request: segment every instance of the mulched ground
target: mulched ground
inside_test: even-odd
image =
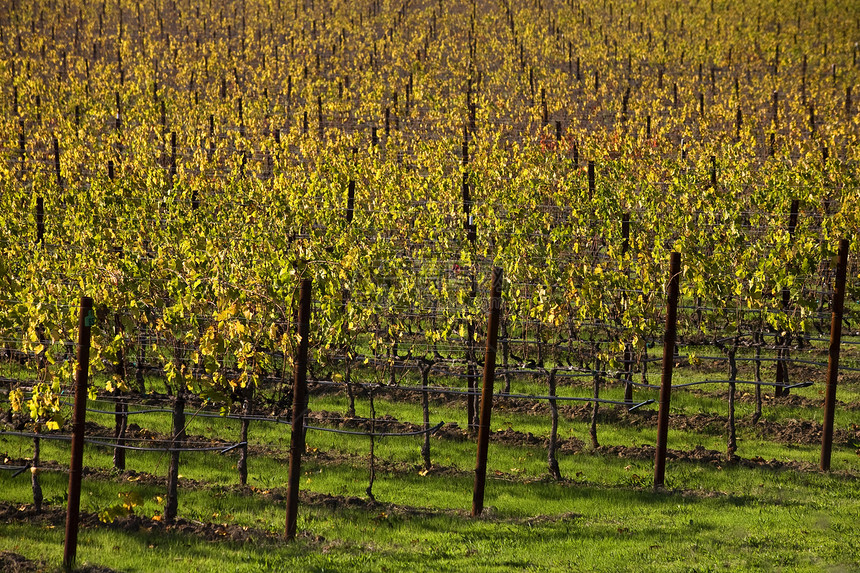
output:
[[[0,570],[4,573],[54,573],[58,569],[55,567],[51,567],[40,561],[30,560],[18,554],[3,550],[0,554]],[[86,564],[74,569],[78,573],[119,573],[114,570],[106,567],[94,565],[86,565]]]
[[[177,533],[191,535],[211,542],[228,540],[239,542],[259,541],[264,539],[276,541],[280,538],[277,534],[253,528],[231,524],[209,523],[177,518],[173,524],[168,524],[141,516],[133,515],[118,518],[110,523],[101,522],[95,513],[81,512],[80,525],[82,529],[102,528],[129,533],[147,532],[156,533]],[[0,503],[0,521],[8,523],[28,523],[34,525],[49,526],[65,528],[66,507],[44,506],[41,512],[37,512],[31,504],[17,504]],[[85,569],[92,572],[111,571],[108,569]]]

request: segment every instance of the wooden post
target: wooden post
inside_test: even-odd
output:
[[[319,138],[322,139],[324,134],[324,122],[323,113],[322,96],[318,95],[317,101],[317,105],[318,127]]]
[[[390,108],[385,106],[384,115],[384,131],[386,139],[390,136]]]
[[[597,434],[597,420],[599,409],[599,396],[601,380],[602,364],[600,358],[595,359],[594,371],[592,375],[593,389],[593,398],[590,421],[589,434],[592,449],[597,449],[599,445]]]
[[[247,444],[250,421],[253,405],[253,386],[249,384],[244,390],[244,398],[242,407],[242,411],[239,442],[243,444],[239,449],[239,456],[237,462],[237,468],[239,475],[241,486],[247,485],[248,444]]]
[[[820,465],[821,471],[829,471],[831,463],[832,442],[834,427],[834,420],[842,324],[849,243],[848,239],[843,239],[840,243],[838,255],[836,282],[833,296],[831,329],[827,384],[826,388],[822,437],[822,447]]]
[[[587,168],[588,185],[589,201],[593,198],[596,192],[596,185],[595,164],[593,160],[589,160]]]
[[[353,219],[354,215],[355,182],[354,180],[350,179],[348,183],[347,205],[347,209],[346,218],[347,223],[351,223]]]
[[[60,150],[58,140],[55,136],[53,138],[54,164],[56,181],[58,189],[62,190],[63,186],[60,163]]]
[[[623,356],[625,376],[627,381],[625,384],[624,401],[627,403],[632,403],[633,399],[632,368],[633,357],[634,358],[632,345],[629,342],[625,344],[625,348]],[[629,212],[622,213],[622,252],[622,260],[626,257],[629,250],[630,238],[630,217]],[[620,263],[626,266],[624,262]],[[622,295],[626,299],[626,295]]]
[[[778,360],[776,364],[776,380],[777,385],[774,390],[774,397],[783,397],[789,395],[789,390],[779,385],[786,383],[788,364],[783,360]],[[794,243],[794,237],[799,216],[799,200],[795,199],[791,203],[789,216],[788,229],[790,245]],[[788,312],[790,304],[790,292],[788,288],[784,287],[781,294],[782,298],[782,306],[784,311]],[[790,337],[776,336],[776,345],[787,344]],[[778,350],[778,358],[787,358],[788,352],[787,348]]]
[[[779,124],[779,112],[778,114],[779,109],[778,107],[779,95],[778,91],[774,91],[772,95],[772,117],[774,128],[778,128]]]
[[[717,184],[717,179],[716,158],[714,155],[710,155],[710,162],[711,165],[710,170],[710,183],[712,188],[716,188]]]
[[[44,200],[41,196],[36,199],[36,241],[39,245],[43,243],[44,235]]]
[[[671,393],[672,375],[674,363],[674,352],[677,324],[677,308],[679,296],[679,283],[681,268],[681,253],[673,252],[670,257],[670,279],[668,293],[663,354],[663,365],[660,396],[659,401],[657,440],[655,459],[654,489],[658,489],[664,487],[669,411]]]
[[[556,380],[556,375],[557,371],[554,367],[549,374],[549,400],[551,416],[551,429],[548,446],[548,468],[551,475],[557,480],[561,480],[562,476],[556,456],[558,428],[558,412],[556,396],[557,385]]]
[[[287,540],[295,540],[297,525],[298,494],[301,475],[301,457],[305,447],[304,421],[308,402],[306,385],[308,344],[311,304],[311,291],[312,283],[311,279],[303,279],[301,285],[298,324],[299,343],[297,351],[294,378],[294,387],[289,470],[287,502],[286,530],[285,535]]]
[[[171,151],[170,159],[169,172],[169,185],[171,188],[173,187],[177,171],[176,156],[177,158],[176,145],[177,141],[176,136],[176,132],[172,131],[170,139]]]
[[[119,92],[115,90],[115,110],[114,127],[115,131],[120,131],[122,126],[121,98]]]
[[[421,452],[424,468],[426,470],[430,470],[432,466],[430,455],[430,421],[429,398],[429,377],[431,369],[431,363],[425,360],[420,363],[420,368],[422,380],[422,400],[423,428],[424,432]]]
[[[814,136],[816,127],[815,114],[814,105],[810,103],[809,108],[809,118],[810,134]]]
[[[491,298],[486,345],[480,421],[478,439],[477,456],[473,494],[472,517],[480,516],[483,509],[491,412],[497,347],[497,340],[501,303],[501,294],[502,272],[501,268],[495,267],[493,271],[491,294]]]
[[[623,122],[626,122],[628,113],[628,107],[630,91],[629,86],[625,92],[622,98],[622,114],[621,118]]]
[[[741,132],[743,120],[742,111],[740,107],[738,107],[736,113],[736,139],[739,140],[741,139]]]
[[[476,328],[475,323],[470,321],[467,326],[467,383],[468,393],[466,398],[467,402],[467,428],[471,435],[478,422],[477,376],[477,370],[475,352],[475,334]],[[476,225],[473,221],[471,212],[472,204],[470,193],[469,173],[468,169],[469,157],[469,134],[468,127],[464,125],[462,144],[462,160],[463,170],[461,188],[464,220],[463,224],[467,239],[474,248],[476,241]],[[472,287],[470,293],[472,300],[476,295],[476,281],[473,273],[471,277]]]
[[[173,524],[178,513],[178,490],[180,459],[180,453],[179,449],[183,446],[186,435],[185,430],[186,424],[185,409],[184,382],[178,390],[175,399],[172,414],[172,427],[168,466],[167,487],[163,517],[164,524]]]
[[[86,409],[91,331],[91,327],[94,321],[93,309],[93,300],[89,297],[81,297],[80,303],[75,393],[68,495],[63,566],[68,571],[72,570],[75,564],[79,526],[80,498],[81,488]]]
[[[19,123],[20,128],[18,136],[18,141],[19,161],[22,171],[26,154],[26,139],[24,131],[24,124],[22,120]]]

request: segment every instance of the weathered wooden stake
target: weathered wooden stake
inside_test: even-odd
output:
[[[838,377],[842,324],[849,245],[848,239],[843,239],[840,243],[838,254],[836,281],[832,305],[832,315],[827,384],[825,398],[820,467],[822,471],[830,471],[834,422],[836,394]]]
[[[493,270],[490,307],[485,355],[484,371],[477,453],[474,488],[473,492],[472,517],[480,516],[483,511],[489,437],[490,433],[490,421],[492,409],[492,400],[495,372],[495,365],[501,302],[502,270],[496,266]]]
[[[353,219],[354,215],[355,184],[355,181],[351,179],[348,183],[347,205],[347,209],[346,218],[347,223],[351,223]]]
[[[80,301],[75,394],[72,435],[70,469],[63,563],[63,567],[69,572],[74,568],[76,557],[79,521],[84,440],[90,348],[91,332],[94,316],[92,311],[93,301],[90,297],[82,297]]]
[[[557,386],[556,377],[557,369],[553,368],[549,374],[549,400],[551,415],[551,429],[548,447],[548,453],[547,457],[549,473],[557,480],[561,480],[562,476],[556,455],[557,445],[558,421],[558,410],[556,396]]]
[[[681,268],[681,253],[673,252],[670,257],[670,279],[668,293],[663,355],[661,388],[659,402],[657,438],[655,460],[654,489],[663,488],[665,481],[665,467],[672,378],[674,363],[674,352],[677,324],[677,310],[679,295],[679,284]]]
[[[301,475],[301,457],[305,448],[305,438],[304,421],[308,403],[307,392],[307,363],[309,328],[311,308],[311,279],[302,279],[298,323],[299,344],[296,357],[296,365],[294,375],[294,388],[290,453],[289,477],[288,482],[286,528],[285,535],[287,540],[295,540],[297,525],[298,494]]]

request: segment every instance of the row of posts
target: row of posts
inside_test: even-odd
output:
[[[501,303],[502,269],[493,268],[479,422],[473,499],[471,515],[477,518],[483,511],[495,370]],[[662,489],[665,485],[665,474],[674,355],[677,333],[677,314],[680,295],[681,255],[674,251],[670,256],[670,278],[668,290],[658,417],[657,439],[654,468],[654,489]],[[835,404],[848,257],[849,241],[844,238],[839,245],[836,281],[833,297],[831,331],[820,466],[821,471],[830,470],[834,424]],[[291,456],[287,514],[287,539],[294,539],[298,499],[297,492],[300,475],[300,458],[304,443],[303,418],[307,410],[307,394],[305,385],[306,351],[300,347],[295,382],[293,439],[299,446]],[[310,296],[310,281],[303,281],[302,296]],[[310,303],[302,299],[301,308],[309,311]],[[295,424],[300,417],[302,422]]]
[[[63,567],[69,570],[75,566],[79,521],[91,330],[94,321],[93,299],[83,296],[80,301],[74,407]],[[309,278],[301,282],[298,324],[299,344],[295,361],[293,403],[285,537],[294,540],[297,530],[298,496],[301,473],[301,458],[306,444],[304,423],[308,408],[307,379],[307,361],[311,311],[312,283]],[[493,268],[478,433],[475,475],[471,515],[476,518],[483,512],[498,335],[501,305],[502,269]],[[670,277],[667,302],[654,474],[654,489],[662,489],[665,485],[665,472],[672,380],[677,327],[677,314],[680,289],[681,255],[673,252],[670,256]],[[829,359],[826,386],[820,469],[827,472],[830,468],[833,438],[836,395],[849,244],[846,238],[839,244],[836,280],[833,295]]]

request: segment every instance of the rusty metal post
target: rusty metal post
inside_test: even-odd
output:
[[[288,480],[286,529],[285,535],[287,540],[292,540],[296,537],[297,523],[298,495],[301,473],[301,457],[305,447],[304,421],[308,402],[307,393],[307,363],[309,328],[311,307],[311,292],[312,280],[303,278],[301,286],[298,325],[299,342],[294,375],[294,390],[291,435],[289,475]]]
[[[832,305],[831,335],[830,339],[828,373],[825,399],[820,470],[825,471],[830,470],[836,395],[844,302],[849,244],[848,239],[843,239],[840,243],[838,254],[837,273]]]
[[[661,387],[659,402],[657,437],[654,476],[654,488],[658,489],[664,487],[670,400],[677,324],[677,310],[679,295],[679,283],[681,267],[681,253],[673,252],[670,257],[670,278],[668,294],[664,341]]]
[[[495,369],[501,300],[502,269],[497,267],[493,269],[490,307],[485,357],[480,419],[475,477],[471,517],[477,517],[482,513],[483,507],[487,464],[487,460]]]
[[[83,455],[90,349],[91,329],[94,320],[92,297],[82,297],[80,302],[75,393],[68,495],[63,565],[66,570],[70,570],[75,566],[79,521]]]

